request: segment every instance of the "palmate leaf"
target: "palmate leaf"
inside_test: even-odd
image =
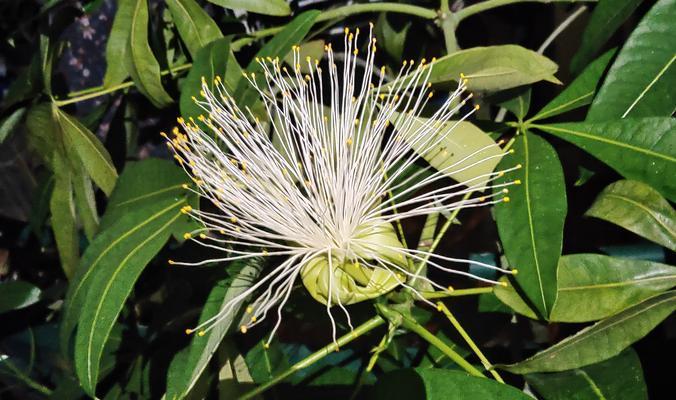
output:
[[[552,346],[519,363],[507,365],[500,365],[496,367],[518,374],[525,374],[535,372],[558,372],[581,367],[603,361],[615,356],[630,345],[643,337],[676,309],[676,291],[670,291],[650,298],[641,303],[588,327]]]
[[[576,145],[607,164],[628,179],[638,180],[649,184],[671,200],[676,200],[676,180],[667,178],[676,170],[676,120],[669,117],[653,117],[649,118],[628,118],[605,122],[588,122],[542,125],[532,124],[535,128],[559,137]]]
[[[213,328],[208,331],[204,336],[194,335],[189,346],[176,356],[170,365],[168,373],[166,399],[179,399],[185,397],[195,384],[207,366],[224,337],[231,329],[233,324],[238,322],[240,315],[239,310],[225,317]],[[240,294],[251,286],[261,271],[263,263],[262,258],[232,263],[227,268],[232,275],[214,286],[209,295],[200,316],[200,323],[212,317],[222,310],[225,304],[231,299]]]
[[[495,214],[500,238],[510,265],[518,270],[516,281],[540,314],[546,318],[552,310],[557,293],[556,289],[557,285],[556,269],[562,246],[563,229],[567,208],[565,186],[562,168],[555,150],[544,139],[527,132],[517,137],[513,147],[515,155],[503,158],[498,169],[506,169],[520,163],[523,168],[505,176],[504,180],[521,179],[521,185],[510,186],[510,202],[497,204],[495,208]]]

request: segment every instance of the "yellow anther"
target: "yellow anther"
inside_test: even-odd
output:
[[[522,164],[517,164],[516,167],[517,169],[521,169],[522,168]]]
[[[520,184],[522,183],[520,179],[518,179],[514,181],[514,184],[518,185],[522,185]]]
[[[188,335],[192,334],[193,332],[193,330],[188,328],[189,329],[185,329],[185,334]]]
[[[247,327],[244,325],[243,324],[240,328],[241,333],[243,334],[247,333]]]
[[[510,285],[505,281],[501,281],[503,282],[499,282],[500,285],[504,287],[506,287]]]
[[[174,263],[174,261],[170,259],[166,262],[168,262],[168,264],[173,265]]]
[[[465,74],[464,73],[460,73],[460,78],[463,79],[465,78]]]
[[[517,275],[518,273],[518,269],[515,268],[511,270],[511,272],[513,275]]]
[[[358,55],[358,49],[354,49],[353,52],[353,53],[355,56]]]
[[[168,139],[168,137],[166,133],[164,132],[160,132],[160,135],[165,138]]]
[[[509,197],[504,197],[503,200],[506,204],[507,203],[511,201]]]
[[[514,154],[515,152],[515,150],[514,149],[510,149],[509,152],[509,154]]]
[[[264,343],[263,347],[266,349],[269,349],[270,346],[269,343]]]
[[[189,205],[187,205],[183,207],[182,206],[181,211],[184,215],[185,214],[189,213],[192,209],[193,208]]]
[[[199,237],[202,239],[206,239],[207,237],[207,235],[203,233],[199,234]]]
[[[502,190],[502,193],[506,194],[509,193],[509,189],[505,188]]]
[[[475,110],[479,110],[480,109],[480,105],[478,104],[477,103],[474,107]]]
[[[178,116],[177,121],[179,124],[183,124],[185,122],[184,118],[180,117],[179,118]]]
[[[349,146],[350,146],[354,143],[353,142],[352,138],[348,138],[346,141],[346,145]]]
[[[189,189],[189,185],[187,184],[182,184],[182,188],[185,189]]]
[[[256,316],[252,316],[250,320],[252,321],[250,322],[255,322],[257,321],[257,317]]]
[[[233,223],[233,224],[238,222],[238,218],[234,216],[233,215],[230,219],[231,223]]]
[[[183,236],[183,238],[187,240],[191,238],[192,236],[192,234],[190,233],[185,233]]]
[[[219,232],[220,234],[224,235],[227,233],[222,229],[220,229]]]
[[[479,201],[482,202],[486,200],[486,197],[482,196],[483,197],[479,197]]]
[[[253,307],[249,306],[246,309],[246,313],[251,314],[253,311]]]
[[[448,286],[447,289],[448,292],[453,292],[455,290],[452,286]]]
[[[203,330],[198,332],[198,336],[202,337],[205,336],[206,332]]]
[[[437,303],[437,311],[442,311],[443,307],[441,302]]]
[[[428,95],[428,98],[432,98],[434,94],[434,92],[430,92]]]

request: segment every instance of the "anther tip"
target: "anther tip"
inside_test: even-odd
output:
[[[499,282],[501,286],[505,287],[509,286],[507,282],[503,281],[501,282]]]
[[[188,232],[183,235],[184,239],[186,239],[186,240],[191,238],[192,236],[192,234]]]
[[[247,333],[247,329],[246,325],[242,325],[240,328],[241,333],[243,334]]]
[[[437,306],[436,307],[437,311],[442,311],[443,307],[442,309],[442,305],[441,303],[437,303]]]
[[[170,258],[167,262],[169,263],[167,264],[173,265],[175,262],[172,260]]]
[[[522,183],[520,179],[518,179],[514,181],[514,184],[518,185],[522,185],[520,184]]]
[[[264,343],[263,347],[266,349],[269,349],[270,348],[270,344],[268,343]]]
[[[478,104],[477,103],[474,107],[475,110],[479,110],[480,109],[480,105]]]
[[[198,336],[202,337],[203,336],[207,333],[203,330],[199,332],[198,331]]]
[[[453,292],[455,290],[452,286],[448,286],[447,289],[448,292]]]
[[[185,334],[188,335],[192,334],[193,332],[193,330],[188,328],[189,329],[185,329]]]
[[[511,272],[513,275],[517,275],[518,273],[518,269],[515,268],[511,270]]]
[[[509,197],[504,197],[503,200],[503,202],[507,203],[511,201]]]

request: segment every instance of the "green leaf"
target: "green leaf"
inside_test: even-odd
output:
[[[114,191],[111,196],[107,209],[101,220],[99,232],[85,253],[67,292],[61,326],[61,348],[67,350],[71,334],[76,325],[93,277],[98,270],[107,266],[122,254],[130,252],[135,244],[132,239],[136,237],[137,243],[142,241],[137,232],[172,210],[173,204],[190,204],[197,209],[195,197],[187,194],[182,189],[179,193],[180,184],[185,181],[186,177],[182,170],[168,161],[149,158],[142,161],[128,163],[120,177]],[[186,232],[186,224],[192,223],[190,216],[182,215],[169,230]]]
[[[569,85],[556,97],[540,110],[531,120],[538,120],[552,117],[586,105],[591,104],[599,82],[611,59],[615,53],[614,49],[607,52],[594,61]]]
[[[398,62],[404,58],[402,57],[407,35],[412,24],[409,20],[400,31],[396,31],[390,24],[387,18],[387,13],[383,12],[379,17],[376,26],[376,36],[378,40],[378,44],[382,46],[390,57]]]
[[[0,143],[1,145],[17,127],[21,122],[26,114],[26,108],[19,108],[1,121],[0,122]]]
[[[602,362],[590,365],[586,367],[558,373],[547,373],[529,374],[525,376],[527,381],[544,400],[615,400],[627,399],[636,400],[649,399],[640,360],[635,351],[629,348],[617,356]]]
[[[669,203],[656,191],[649,186],[640,182],[627,180],[622,180],[609,185],[601,192],[585,215],[602,219],[620,226],[643,237],[667,247],[672,251],[676,251],[676,213]]]
[[[537,53],[516,45],[499,45],[501,46],[477,47],[456,52],[438,59],[433,63],[429,82],[434,83],[454,81],[458,81],[462,73],[468,79],[467,86],[469,91],[494,92],[534,83],[543,80],[558,83],[554,75],[558,69],[556,63]]]
[[[185,198],[160,202],[156,205],[160,211],[144,221],[140,217],[146,210],[140,210],[126,215],[105,231],[101,232],[89,246],[83,258],[81,269],[92,273],[83,276],[79,282],[87,281],[85,297],[79,308],[78,328],[75,341],[75,364],[77,375],[84,389],[89,395],[94,396],[99,374],[100,362],[107,339],[114,324],[138,277],[146,265],[159,251],[171,235],[172,227],[182,215],[179,209],[187,203]]]
[[[505,157],[497,169],[507,169],[520,163],[522,168],[505,176],[504,181],[519,179],[522,184],[510,186],[510,202],[499,203],[495,207],[495,212],[499,235],[504,247],[504,251],[512,267],[519,270],[515,278],[520,288],[527,296],[542,316],[546,318],[551,311],[556,297],[556,269],[562,246],[563,228],[567,207],[565,185],[561,164],[553,147],[540,137],[527,132],[518,136],[514,144],[514,157]]]
[[[72,161],[75,164],[82,164],[87,173],[98,186],[108,195],[113,191],[117,177],[117,173],[110,157],[100,140],[75,118],[54,107],[54,116],[62,131],[69,156],[73,153],[76,155]]]
[[[561,322],[584,322],[598,320],[613,315],[650,297],[676,286],[676,267],[648,261],[610,257],[597,254],[576,254],[561,257],[558,268],[558,296],[551,315],[551,320]]]
[[[559,137],[576,145],[607,164],[628,179],[638,180],[649,184],[671,200],[676,200],[676,180],[664,178],[671,175],[676,168],[676,121],[672,118],[644,118],[627,119],[598,123],[568,123],[545,125],[531,125],[536,128]]]
[[[456,400],[472,400],[476,399],[489,400],[530,400],[531,398],[518,389],[508,385],[499,383],[493,380],[484,378],[471,376],[464,372],[441,369],[419,369],[403,369],[391,372],[382,376],[378,381],[373,389],[372,399],[377,400],[406,399],[416,399],[439,400],[452,398]]]
[[[246,354],[245,359],[249,371],[255,383],[260,384],[269,381],[291,366],[291,364],[282,351],[277,342],[272,342],[269,348],[265,348],[265,341],[260,341]]]
[[[580,71],[594,58],[597,53],[614,33],[627,19],[641,3],[643,0],[600,0],[595,7],[587,25],[581,37],[581,43],[579,48],[571,61],[571,71],[576,73]]]
[[[214,86],[214,78],[221,75],[223,84],[229,93],[234,94],[238,84],[242,79],[242,70],[231,50],[230,45],[230,38],[224,38],[213,41],[198,51],[191,68],[187,76],[182,83],[181,94],[179,102],[181,114],[187,119],[191,117],[197,121],[197,117],[205,112],[203,109],[197,105],[193,99],[201,98],[200,93],[202,86],[202,76],[212,90]]]
[[[594,100],[587,116],[587,121],[606,121],[617,118],[661,116],[670,117],[676,108],[676,93],[673,89],[676,85],[676,69],[674,65],[676,58],[676,25],[673,20],[676,13],[676,0],[659,0],[645,16],[627,40],[607,75],[603,84]]]
[[[43,81],[40,56],[36,54],[27,68],[23,69],[10,85],[0,104],[0,108],[4,110],[18,103],[38,95],[43,88]]]
[[[0,297],[0,313],[2,313],[27,307],[35,303],[39,300],[41,292],[39,288],[25,281],[9,281],[7,282],[0,283],[0,293],[2,294]]]
[[[520,122],[525,118],[528,113],[530,107],[531,99],[531,91],[530,87],[523,87],[514,89],[516,92],[514,97],[510,99],[499,104],[502,107],[513,113]]]
[[[246,11],[268,15],[279,16],[291,15],[291,9],[285,0],[207,0],[210,2],[226,8],[237,9],[241,9]]]
[[[522,297],[512,285],[506,277],[502,277],[499,282],[504,282],[503,285],[497,285],[493,288],[493,292],[497,298],[515,312],[535,320],[539,319],[538,315],[533,309]]]
[[[439,126],[435,121],[421,117],[412,117],[406,114],[395,112],[392,116],[391,121],[396,129],[406,129],[410,132],[415,132],[419,130],[427,130],[429,135],[435,136],[426,143],[414,142],[412,148],[433,167],[456,181],[472,186],[482,187],[487,181],[488,177],[483,175],[492,173],[499,162],[502,149],[494,142],[492,138],[470,122],[464,121],[449,121]],[[419,154],[427,147],[434,142],[438,142],[435,146],[427,150],[424,154]],[[409,140],[405,136],[403,140]]]
[[[30,147],[38,153],[49,169],[54,170],[54,154],[57,147],[57,124],[54,120],[52,112],[52,105],[48,103],[43,103],[33,106],[29,111],[26,120],[26,126],[28,130],[28,140]]]
[[[134,9],[137,4],[137,0],[117,0],[117,9],[106,46],[105,57],[107,61],[106,72],[103,80],[105,88],[117,85],[123,82],[129,75],[126,66],[130,61],[130,56],[128,52],[128,42],[132,26],[132,18]]]
[[[73,277],[79,258],[78,233],[73,195],[73,179],[71,168],[68,163],[57,150],[54,154],[54,162],[55,184],[50,201],[51,223],[62,267],[65,274],[69,279]]]
[[[115,189],[109,199],[106,211],[101,221],[101,229],[106,229],[126,214],[138,209],[152,210],[154,203],[160,200],[185,196],[186,192],[182,185],[190,183],[188,175],[180,168],[170,161],[156,158],[149,158],[142,161],[127,163]]]
[[[496,366],[513,373],[522,374],[537,372],[551,372],[562,371],[581,367],[603,361],[615,356],[636,341],[643,337],[676,309],[676,291],[670,291],[653,297],[643,302],[582,330],[575,334],[521,362],[514,364]]]
[[[81,166],[74,167],[73,182],[74,198],[77,211],[84,226],[85,233],[88,239],[91,241],[98,230],[99,225],[99,221],[95,198],[91,180]]]
[[[161,108],[171,104],[173,101],[170,95],[166,92],[161,83],[160,66],[150,47],[148,39],[148,26],[149,22],[148,5],[147,0],[137,0],[132,13],[131,24],[131,30],[127,47],[130,57],[124,57],[127,63],[126,68],[136,85],[137,89],[147,97],[156,107]]]
[[[212,18],[199,5],[195,0],[167,0],[166,3],[173,17],[173,20],[179,33],[192,57],[195,58],[199,49],[211,42],[224,36]]]
[[[188,348],[174,358],[169,369],[166,397],[170,399],[183,398],[193,387],[208,364],[224,337],[231,329],[233,323],[237,323],[240,314],[238,310],[222,319],[203,336],[194,335]],[[200,316],[200,324],[219,313],[228,301],[241,294],[251,286],[260,273],[263,265],[261,258],[231,263],[228,268],[232,272],[232,276],[216,284],[211,291]]]
[[[269,57],[273,59],[277,57],[283,59],[291,50],[293,46],[301,42],[305,37],[313,25],[315,20],[322,13],[317,10],[309,10],[297,16],[259,50],[255,58],[248,65],[247,70],[251,72],[260,71],[262,68],[256,59]],[[259,97],[257,90],[252,90],[251,85],[246,79],[240,79],[237,89],[234,96],[240,108],[253,105]],[[306,60],[301,60],[301,63],[307,64]]]

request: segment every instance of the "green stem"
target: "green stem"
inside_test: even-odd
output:
[[[128,81],[106,88],[102,86],[96,88],[98,90],[93,90],[94,88],[86,89],[79,92],[70,93],[68,97],[72,96],[76,93],[86,93],[66,100],[58,100],[54,102],[56,106],[61,107],[70,104],[94,98],[127,88],[134,86],[134,81]],[[160,72],[161,76],[172,74],[189,69],[192,65],[192,63],[185,63]]]
[[[432,345],[436,347],[459,366],[472,375],[486,378],[480,371],[467,361],[444,342],[435,336],[416,321],[382,304],[377,304],[376,306],[381,314],[391,321],[402,324],[401,326],[418,335]]]
[[[7,359],[0,362],[13,373],[15,377],[25,383],[29,387],[39,392],[48,396],[52,395],[52,390],[41,384],[35,381],[29,376],[23,372]]]
[[[349,343],[359,337],[383,324],[385,321],[381,316],[376,315],[356,328],[351,332],[337,339],[336,343],[330,343],[321,349],[295,364],[280,374],[269,381],[244,394],[239,400],[251,399],[269,389],[295,373],[296,372],[309,366],[323,358],[329,354],[337,350],[336,345],[340,347]]]
[[[504,381],[498,373],[494,370],[492,365],[479,348],[464,329],[459,322],[447,307],[442,302],[438,302],[437,305],[438,310],[442,312],[449,320],[480,360],[485,369],[489,371],[494,378],[500,383],[504,383]]]
[[[472,295],[478,295],[487,293],[491,293],[493,291],[493,287],[478,287],[480,288],[457,289],[446,291],[422,292],[422,297],[428,300],[444,298],[451,297],[458,297]]]
[[[442,29],[444,36],[447,54],[451,54],[459,50],[455,32],[459,21],[454,13],[451,11],[448,0],[441,0],[439,14]]]
[[[380,3],[355,4],[339,7],[325,11],[315,20],[319,22],[330,20],[334,18],[344,18],[355,14],[371,12],[390,12],[406,14],[420,17],[426,19],[433,19],[437,17],[437,12],[423,7],[407,4],[402,4],[391,2],[384,2]]]
[[[529,2],[546,3],[551,3],[557,0],[487,0],[460,10],[455,14],[459,22],[473,15],[480,13],[484,11],[503,6],[512,4]],[[596,0],[568,0],[568,2],[591,2]]]

